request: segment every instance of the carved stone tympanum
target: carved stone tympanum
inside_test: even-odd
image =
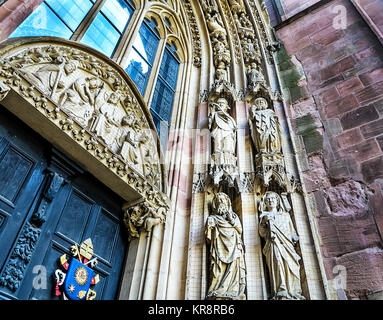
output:
[[[242,226],[239,217],[232,211],[231,202],[228,196],[223,193],[217,193],[213,199],[212,204],[212,211],[207,220],[205,230],[207,239],[210,244],[209,258],[210,264],[210,278],[207,299],[226,300],[232,299],[239,300],[245,299],[246,272],[244,256],[244,249],[242,241]]]

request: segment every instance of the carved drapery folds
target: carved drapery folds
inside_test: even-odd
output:
[[[268,191],[263,196],[259,206],[259,233],[265,240],[265,244],[263,248],[263,253],[266,259],[266,263],[268,268],[271,287],[271,298],[277,300],[303,300],[300,276],[300,256],[296,250],[296,245],[299,239],[289,213],[291,209],[285,194],[281,196],[274,192]]]
[[[236,122],[233,117],[229,114],[229,104],[226,98],[221,97],[217,99],[217,102],[210,101],[209,106],[209,129],[211,133],[213,146],[212,150],[210,170],[209,173],[213,179],[214,185],[219,185],[221,181],[227,182],[230,186],[234,186],[235,180],[238,174],[236,153],[237,127]]]
[[[135,92],[126,75],[115,66],[112,62],[87,51],[81,45],[68,41],[57,42],[50,38],[40,38],[36,40],[30,39],[21,41],[22,45],[18,47],[19,41],[9,40],[9,45],[0,50],[0,98],[4,99],[11,90],[19,95],[62,131],[114,174],[113,179],[121,179],[138,193],[136,197],[140,197],[157,210],[168,201],[165,192],[164,169],[160,162],[160,149],[157,135],[147,107],[140,101],[139,94]]]
[[[212,210],[206,222],[205,231],[207,240],[210,244],[210,250],[209,254],[210,258],[209,266],[210,266],[209,286],[207,299],[222,300],[241,300],[246,299],[245,291],[246,285],[246,270],[244,256],[244,248],[242,240],[242,225],[240,220],[236,213],[232,210],[230,198],[224,193],[217,193],[212,200]]]

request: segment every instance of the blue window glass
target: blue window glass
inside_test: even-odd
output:
[[[81,42],[94,48],[102,52],[108,56],[111,56],[118,42],[120,37],[120,33],[113,27],[103,15],[99,12],[94,20],[84,35]]]
[[[168,50],[165,50],[162,63],[161,62],[160,72],[160,76],[164,79],[165,79],[169,86],[174,90],[175,90],[177,79],[179,64],[179,63]]]
[[[134,8],[124,0],[107,0],[82,38],[81,42],[94,48],[102,52],[107,56],[111,56],[120,39],[122,34],[132,15]]]
[[[158,132],[161,145],[165,148],[167,142],[169,126],[167,122],[159,118],[156,113],[151,110],[150,109],[154,123],[156,127],[157,132]]]
[[[131,6],[129,6],[125,0],[109,0],[104,4],[101,10],[101,12],[105,14],[105,15],[115,26],[120,32],[124,31],[125,27],[129,20],[133,12],[133,10]]]
[[[14,37],[31,36],[55,36],[65,38],[67,39],[71,37],[72,33],[73,33],[48,6],[44,3],[37,7],[26,20],[24,20],[22,24],[17,27],[9,37],[10,38]]]
[[[172,47],[168,45],[164,53],[160,67],[159,75],[157,81],[154,92],[151,105],[151,112],[158,132],[160,136],[161,144],[165,149],[167,140],[172,109],[176,86],[179,67],[179,62],[174,52],[175,51]]]
[[[133,48],[129,56],[129,64],[126,71],[135,84],[141,94],[143,96],[150,73],[151,67],[141,56],[136,50],[137,49]]]
[[[73,1],[75,0],[63,0],[59,1],[55,0],[46,0],[45,3],[65,22],[71,30],[75,30],[89,11],[93,5],[89,0]]]
[[[55,36],[69,39],[72,35],[90,9],[94,4],[88,0],[64,0],[60,1],[54,0],[47,0],[39,5],[31,14],[9,37],[32,36]]]
[[[126,71],[130,77],[136,85],[140,93],[143,95],[145,90],[152,66],[156,53],[158,47],[159,39],[156,35],[155,27],[156,23],[154,19],[150,21],[146,20],[141,26],[138,35],[133,43],[133,47],[130,54],[129,54]]]
[[[165,83],[160,76],[157,81],[155,89],[152,100],[151,107],[162,119],[168,122],[170,119],[171,112],[173,101],[174,95],[174,91]]]

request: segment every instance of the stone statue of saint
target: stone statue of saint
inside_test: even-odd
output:
[[[255,101],[255,105],[251,106],[250,113],[249,122],[251,137],[255,147],[257,154],[265,154],[281,153],[281,140],[279,124],[278,118],[273,110],[268,109],[268,103],[266,99],[262,98],[257,98]]]
[[[262,251],[265,256],[270,278],[272,299],[281,300],[287,299],[300,300],[306,299],[301,295],[300,268],[300,258],[295,249],[295,244],[298,242],[299,238],[296,232],[289,213],[287,212],[280,196],[276,192],[268,191],[263,197],[259,207],[260,213],[260,221],[259,230],[260,236],[265,239],[265,244]]]
[[[210,285],[208,290],[207,299],[224,300],[242,300],[246,299],[245,291],[246,279],[246,270],[244,258],[244,250],[241,237],[242,233],[242,227],[238,216],[232,211],[230,198],[224,193],[217,193],[213,199],[212,204],[212,212],[207,219],[205,230],[207,239],[210,244],[210,250],[209,254],[210,260]]]
[[[210,103],[209,124],[209,128],[211,132],[213,139],[213,154],[228,153],[235,156],[236,137],[236,133],[237,127],[235,120],[228,114],[229,106],[227,100],[224,98],[219,98],[216,103]]]

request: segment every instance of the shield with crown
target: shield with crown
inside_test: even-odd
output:
[[[97,258],[93,258],[93,245],[90,238],[84,241],[78,248],[77,243],[70,248],[72,256],[69,263],[66,254],[62,255],[60,258],[61,269],[57,269],[55,273],[56,279],[56,296],[62,296],[66,300],[93,300],[96,296],[96,292],[90,288],[99,282],[99,275],[95,274],[93,269],[97,263]]]

